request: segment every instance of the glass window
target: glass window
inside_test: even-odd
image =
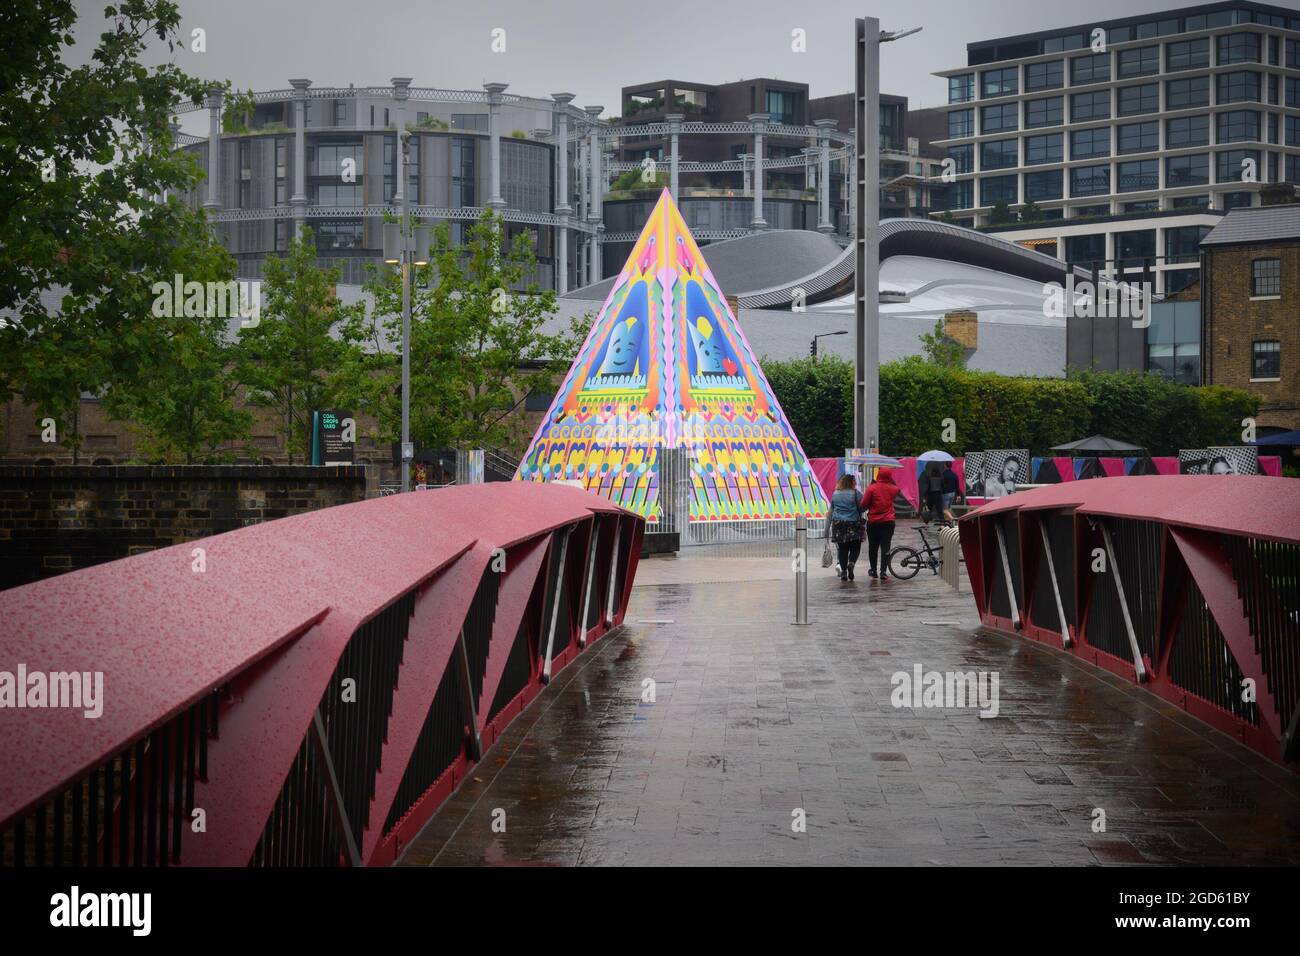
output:
[[[1260,154],[1258,150],[1228,150],[1216,153],[1216,182],[1221,183],[1249,181],[1258,181]]]
[[[1123,50],[1118,52],[1118,78],[1130,78],[1156,74],[1160,72],[1159,58],[1159,46],[1152,46]]]
[[[1026,137],[1024,142],[1025,152],[1024,164],[1029,165],[1036,165],[1059,162],[1063,161],[1063,135],[1058,133]]]
[[[1026,101],[1024,105],[1025,113],[1025,128],[1031,128],[1059,125],[1064,124],[1064,96],[1056,96],[1043,99]]]
[[[1198,196],[1191,196],[1175,197],[1170,200],[1171,208],[1176,210],[1193,209],[1205,209],[1209,208],[1209,195],[1200,195]]]
[[[795,113],[795,104],[796,94],[790,91],[770,90],[765,90],[765,110],[769,115],[771,122],[786,125],[793,125]],[[884,114],[883,108],[880,113]]]
[[[973,157],[973,144],[967,144],[961,145],[949,147],[947,152],[949,158],[953,159],[955,166],[955,172],[959,174],[974,172]]]
[[[1258,103],[1261,99],[1260,73],[1251,71],[1241,71],[1217,75],[1217,104],[1251,101]]]
[[[968,209],[974,207],[973,194],[973,180],[961,180],[950,185],[948,190],[947,203],[949,209]]]
[[[1054,89],[1063,87],[1063,61],[1058,60],[1044,62],[1025,65],[1025,91],[1031,91]]]
[[[1138,123],[1122,125],[1117,128],[1117,153],[1122,154],[1154,151],[1159,149],[1159,121],[1150,121]]]
[[[1071,96],[1071,122],[1082,122],[1097,119],[1110,118],[1110,94],[1108,90],[1094,92],[1075,94]]]
[[[949,77],[949,103],[963,103],[974,99],[974,74],[963,74],[956,76]]]
[[[1209,117],[1204,115],[1173,118],[1167,121],[1166,138],[1166,148],[1171,149],[1209,145]]]
[[[1205,68],[1210,65],[1209,46],[1209,37],[1183,41],[1166,43],[1166,70],[1171,71]]]
[[[1223,65],[1241,62],[1260,62],[1260,34],[1252,32],[1237,33],[1217,36],[1217,55],[1218,65]]]
[[[973,110],[969,109],[953,110],[948,113],[949,129],[949,138],[958,138],[974,135],[974,127]]]
[[[1166,262],[1170,264],[1180,262],[1197,262],[1199,258],[1199,245],[1201,240],[1209,230],[1208,226],[1169,227],[1165,231],[1165,250]]]
[[[476,206],[475,179],[476,140],[472,137],[451,137],[451,207],[459,208]]]
[[[314,220],[313,225],[315,243],[318,254],[332,251],[358,249],[363,248],[363,222],[359,219],[352,220]]]
[[[1018,68],[1014,67],[983,71],[981,75],[981,83],[982,97],[987,98],[1018,94]]]
[[[1148,159],[1147,160],[1131,161],[1119,163],[1117,169],[1117,192],[1127,192],[1155,190],[1159,188],[1159,159]]]
[[[1240,110],[1217,113],[1217,144],[1247,141],[1258,141],[1260,137],[1260,115],[1259,111]]]
[[[1172,80],[1167,82],[1166,97],[1166,109],[1171,111],[1181,109],[1209,106],[1209,77],[1202,76],[1181,80]]]
[[[1063,195],[1063,170],[1052,170],[1029,173],[1025,175],[1025,194],[1026,201],[1043,201],[1061,199]]]
[[[1300,107],[1300,78],[1289,77],[1285,79],[1286,89],[1285,105],[1289,107]]]
[[[1300,146],[1300,117],[1296,116],[1287,116],[1285,119],[1286,145],[1293,146]]]
[[[1119,88],[1118,93],[1118,115],[1123,116],[1157,112],[1159,108],[1159,85],[1155,83]]]
[[[1186,155],[1166,158],[1166,188],[1173,188],[1209,184],[1209,159],[1207,154]]]
[[[1151,212],[1159,211],[1160,204],[1158,199],[1145,200],[1125,202],[1122,207],[1124,213],[1128,214],[1132,213]]]
[[[1253,346],[1252,379],[1276,379],[1281,377],[1280,352],[1280,341],[1274,340],[1255,340]]]
[[[1249,207],[1252,205],[1252,193],[1243,191],[1227,193],[1222,196],[1222,207],[1226,212],[1236,208]]]
[[[1071,197],[1078,197],[1104,195],[1110,193],[1110,169],[1108,165],[1096,165],[1098,166],[1078,167],[1071,169]]]
[[[1111,136],[1109,127],[1101,127],[1092,129],[1079,130],[1071,132],[1071,159],[1075,160],[1101,157],[1110,155],[1110,142]]]
[[[1285,44],[1286,56],[1286,60],[1285,64],[1288,69],[1300,69],[1300,40],[1292,39],[1287,39]]]
[[[981,143],[981,171],[1011,168],[1018,166],[1018,140],[1013,139]]]
[[[1106,258],[1106,237],[1104,233],[1068,237],[1065,240],[1065,257],[1068,264],[1089,264],[1093,262],[1104,262]]]
[[[467,130],[489,132],[489,117],[487,113],[460,114],[453,113],[451,117],[451,129],[456,130]]]
[[[1075,86],[1099,82],[1104,82],[1110,80],[1110,55],[1106,52],[1092,55],[1071,58],[1071,83]]]
[[[984,134],[1007,131],[1015,131],[1018,127],[1018,105],[1013,103],[981,107],[981,133]]]
[[[1093,205],[1083,205],[1072,207],[1072,219],[1091,218],[1105,217],[1110,215],[1111,211],[1110,205],[1105,203]]]
[[[1156,257],[1156,229],[1119,232],[1115,234],[1115,255],[1121,269],[1137,266],[1142,266],[1145,261]]]
[[[1017,176],[1013,174],[1000,176],[986,177],[980,179],[980,202],[982,206],[991,206],[1001,201],[1013,204],[1018,201]]]

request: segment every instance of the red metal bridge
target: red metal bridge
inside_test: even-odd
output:
[[[1015,494],[974,511],[960,521],[962,546],[979,613],[986,626],[1057,646],[1140,685],[1275,760],[1295,765],[1300,759],[1300,481],[1240,476],[1146,476],[1077,481]]]
[[[121,560],[0,593],[0,619],[6,623],[1,670],[54,675],[48,689],[74,687],[74,675],[102,675],[102,716],[87,717],[83,708],[53,707],[17,687],[27,707],[0,708],[0,863],[7,865],[378,865],[389,863],[551,676],[623,619],[639,553],[644,521],[576,488],[499,483],[380,498],[287,518]]]

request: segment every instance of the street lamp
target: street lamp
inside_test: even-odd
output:
[[[404,181],[410,152],[410,132],[404,128],[399,133],[403,160],[397,188],[401,197],[400,222],[385,222],[383,228],[383,257],[386,264],[398,266],[401,271],[402,295],[401,458],[401,488],[403,492],[411,490],[410,474],[414,451],[410,436],[410,347],[412,267],[425,265],[429,263],[430,231],[428,225],[418,225],[412,231],[409,210],[409,195]]]
[[[856,86],[856,167],[853,184],[858,198],[855,234],[856,283],[855,296],[854,447],[875,448],[879,431],[879,243],[878,238],[880,151],[879,103],[880,83],[879,47],[881,43],[893,41],[919,32],[920,28],[896,32],[882,31],[877,17],[857,18],[855,42]]]
[[[835,332],[814,334],[810,348],[810,355],[816,360],[819,354],[818,347],[818,338],[844,335],[848,334],[848,330],[840,330]]]

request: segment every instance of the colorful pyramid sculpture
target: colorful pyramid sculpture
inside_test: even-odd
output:
[[[691,471],[690,521],[778,520],[825,515],[828,505],[805,456],[752,351],[668,190],[664,190],[520,465],[516,480],[577,482],[654,523],[660,519],[659,476],[663,452],[676,448],[688,451]]]

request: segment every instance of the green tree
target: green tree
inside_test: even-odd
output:
[[[933,364],[945,367],[960,367],[964,365],[965,357],[965,347],[947,336],[944,329],[944,323],[941,318],[930,333],[922,333],[919,337],[927,360]]]
[[[264,302],[257,325],[241,330],[236,351],[236,379],[246,387],[248,403],[274,411],[277,432],[284,437],[290,464],[300,455],[305,459],[310,447],[312,411],[339,406],[344,395],[344,371],[354,363],[355,342],[335,332],[348,326],[361,307],[341,304],[335,293],[340,270],[318,268],[312,230],[304,229],[302,237],[293,239],[285,258],[271,257],[266,260],[263,284]]]
[[[1016,221],[1016,217],[1005,200],[1000,200],[990,209],[990,224],[995,225],[1014,223]]]
[[[838,356],[828,355],[815,359],[810,357],[784,361],[761,361],[760,365],[806,454],[810,457],[834,457],[843,455],[844,449],[852,444],[853,408],[853,365]]]
[[[19,394],[43,417],[55,418],[61,441],[77,454],[81,441],[78,413],[81,394],[141,385],[159,333],[151,313],[153,282],[171,278],[175,237],[191,234],[204,217],[178,201],[155,202],[157,194],[190,189],[202,175],[190,156],[161,147],[170,142],[169,120],[176,100],[200,101],[205,84],[169,64],[147,69],[139,61],[152,37],[174,49],[180,17],[175,4],[166,0],[126,0],[103,9],[110,28],[99,36],[86,65],[74,68],[63,61],[78,14],[75,0],[20,0],[0,8],[0,170],[4,171],[5,189],[0,192],[0,231],[6,248],[0,259],[0,307],[11,311],[0,329],[0,402]],[[57,294],[57,307],[49,309],[42,295]]]
[[[239,388],[233,372],[234,352],[230,329],[238,324],[236,303],[225,302],[220,306],[206,295],[199,315],[187,314],[191,309],[153,309],[157,330],[153,346],[141,359],[142,387],[111,386],[104,396],[105,408],[113,418],[123,421],[136,433],[144,459],[187,463],[223,460],[231,456],[221,446],[248,440],[253,416],[237,403]],[[187,281],[230,283],[236,275],[236,263],[223,248],[206,243],[206,235],[179,238],[174,250],[176,273],[183,273]]]
[[[1037,222],[1043,219],[1043,212],[1036,202],[1031,200],[1023,205],[1019,212],[1019,221],[1023,223],[1030,223]]]
[[[531,391],[551,392],[572,361],[591,323],[575,319],[565,328],[557,328],[555,294],[526,280],[535,273],[536,259],[528,234],[521,233],[508,243],[501,219],[488,211],[468,229],[464,246],[453,245],[445,223],[436,228],[430,268],[418,268],[412,298],[411,354],[411,438],[429,448],[513,447],[525,438],[523,417],[513,414]],[[353,314],[343,331],[345,339],[357,345],[344,372],[349,400],[377,420],[376,438],[392,441],[400,438],[401,282],[395,269],[374,272],[366,287],[375,300],[372,312]]]

